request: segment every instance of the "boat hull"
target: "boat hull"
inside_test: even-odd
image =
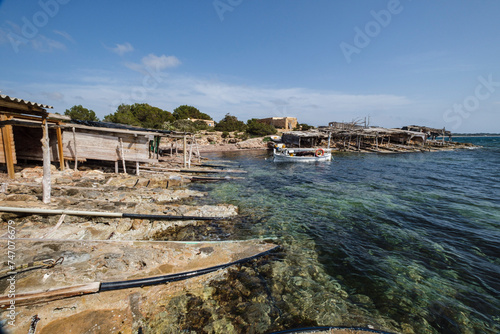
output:
[[[273,158],[275,162],[316,162],[331,161],[332,159],[332,154],[329,152],[324,152],[324,154],[320,156],[303,156],[291,155],[286,152],[281,152],[274,150],[273,154]]]

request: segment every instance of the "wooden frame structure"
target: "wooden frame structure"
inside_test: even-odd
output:
[[[176,133],[169,131],[145,129],[122,125],[99,122],[93,122],[71,121],[70,117],[46,113],[46,109],[51,107],[2,95],[0,102],[0,124],[1,132],[0,139],[3,149],[0,155],[0,163],[6,163],[10,179],[15,177],[14,166],[19,159],[44,161],[48,157],[48,165],[52,161],[58,161],[62,171],[70,160],[75,162],[75,171],[79,162],[90,160],[110,161],[115,163],[115,171],[118,172],[119,165],[123,164],[123,171],[126,172],[126,162],[135,163],[135,171],[139,173],[139,163],[158,163],[160,138],[168,136],[183,138],[191,135],[187,133]],[[188,164],[187,155],[184,159],[184,165]],[[42,139],[42,145],[36,145]]]
[[[7,171],[10,179],[15,178],[15,173],[14,166],[16,159],[16,154],[13,131],[11,123],[14,117],[19,117],[22,119],[29,119],[38,124],[42,127],[42,138],[40,139],[43,153],[43,169],[44,171],[42,183],[43,195],[43,203],[50,203],[51,182],[50,169],[49,137],[48,135],[48,120],[49,114],[46,110],[54,107],[17,98],[10,97],[6,95],[0,95],[0,124],[2,135],[2,142],[4,157],[4,161],[7,166]],[[61,160],[64,160],[61,152]]]

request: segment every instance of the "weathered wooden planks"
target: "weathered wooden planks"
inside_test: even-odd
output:
[[[75,139],[73,137],[73,133],[66,131],[63,132],[63,152],[65,157],[71,159],[75,159],[76,155],[74,143],[76,138],[76,144],[78,148],[78,159],[87,159],[111,161],[118,161],[122,160],[129,161],[149,161],[149,137],[139,135],[137,136],[125,134],[120,134],[119,136],[93,132],[83,132],[79,129],[75,134]],[[120,138],[123,143],[123,158],[120,153]]]
[[[101,282],[95,282],[87,284],[60,288],[49,289],[49,290],[33,292],[17,294],[15,296],[15,305],[18,306],[42,303],[60,299],[84,295],[99,292]],[[0,296],[0,308],[6,308],[13,299],[8,297],[8,295]]]

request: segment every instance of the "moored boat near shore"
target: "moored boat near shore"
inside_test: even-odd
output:
[[[316,148],[296,148],[276,147],[273,151],[273,158],[275,162],[310,162],[327,161],[331,161],[332,159],[331,149]]]

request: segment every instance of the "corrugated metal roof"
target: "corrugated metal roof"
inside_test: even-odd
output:
[[[4,100],[4,101],[17,103],[22,104],[29,106],[32,106],[40,108],[49,109],[53,109],[53,107],[51,106],[33,102],[5,95],[0,95],[0,100]]]

